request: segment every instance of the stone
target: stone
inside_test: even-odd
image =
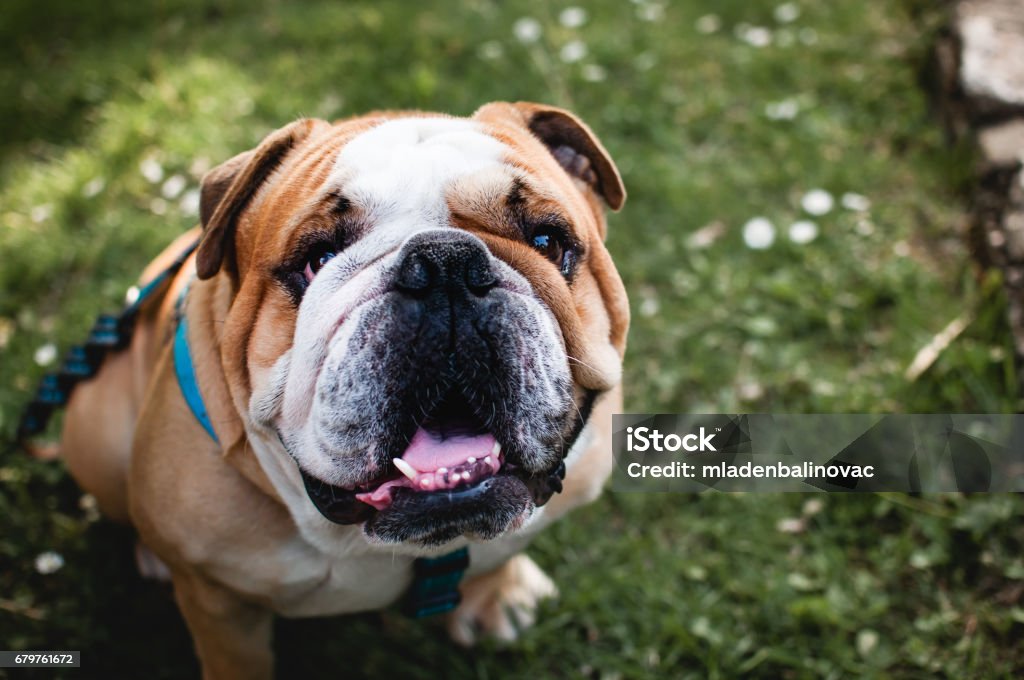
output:
[[[961,42],[960,67],[960,82],[967,97],[971,99],[977,112],[984,115],[1004,115],[1015,110],[1024,112],[1024,3],[1020,0],[961,0],[956,9],[956,30]]]

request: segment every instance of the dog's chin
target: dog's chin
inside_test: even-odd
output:
[[[488,540],[519,527],[533,512],[535,505],[529,490],[524,482],[509,473],[487,478],[475,485],[455,490],[423,493],[407,489],[397,489],[391,505],[375,514],[364,526],[364,532],[371,541],[383,543],[416,543],[426,546],[442,545],[462,536],[480,540]]]

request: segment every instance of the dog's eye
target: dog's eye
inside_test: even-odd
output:
[[[535,249],[554,263],[560,265],[564,252],[564,248],[560,236],[553,229],[546,227],[542,227],[532,236],[532,244]]]
[[[303,273],[307,282],[311,282],[315,276],[329,260],[335,257],[337,253],[332,250],[321,250],[313,255],[307,262]]]
[[[556,265],[564,276],[570,276],[575,260],[575,254],[561,229],[554,226],[540,226],[533,234],[529,241],[532,247]]]

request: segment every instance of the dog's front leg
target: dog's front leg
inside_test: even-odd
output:
[[[249,679],[254,680],[270,679],[273,675],[272,628],[273,614],[268,610],[244,600],[232,592],[196,574],[174,573],[173,580],[176,598],[192,635],[205,680]]]

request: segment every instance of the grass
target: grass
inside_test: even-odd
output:
[[[972,272],[960,234],[972,164],[969,150],[947,148],[919,83],[930,37],[942,16],[918,2],[800,1],[795,22],[777,20],[776,2],[589,3],[582,27],[559,23],[565,3],[221,2],[111,0],[101,12],[64,0],[20,1],[7,8],[0,32],[0,121],[6,133],[0,143],[0,427],[6,441],[44,368],[34,360],[46,344],[62,350],[83,337],[96,312],[115,309],[147,260],[195,220],[195,189],[201,173],[297,115],[338,117],[375,108],[420,108],[466,114],[491,99],[546,101],[574,109],[596,129],[618,162],[631,196],[624,211],[611,218],[609,244],[630,293],[634,319],[626,370],[629,411],[922,412],[1013,412],[1021,409],[998,276]],[[884,676],[1009,677],[1024,672],[1024,651],[1016,644],[1024,625],[1023,502],[1015,496],[608,495],[540,538],[530,551],[560,584],[562,595],[518,645],[459,651],[433,625],[408,622],[391,613],[277,624],[279,665],[309,675],[449,677],[799,677]],[[189,639],[166,590],[134,576],[131,532],[95,518],[60,465],[4,452],[0,464],[0,646],[7,649],[82,649],[83,669],[63,676],[186,677],[196,672]],[[867,196],[869,211],[836,208],[815,219],[820,235],[805,245],[787,239],[788,224],[806,217],[800,199],[814,188]],[[975,319],[919,380],[902,376],[918,349],[962,313]],[[761,251],[745,246],[742,225],[760,215],[778,228],[774,245]],[[54,574],[38,574],[33,559],[53,549],[66,563]],[[516,39],[515,21],[533,17],[543,30],[535,43]],[[771,45],[755,46],[765,36],[751,26],[771,29]]]

